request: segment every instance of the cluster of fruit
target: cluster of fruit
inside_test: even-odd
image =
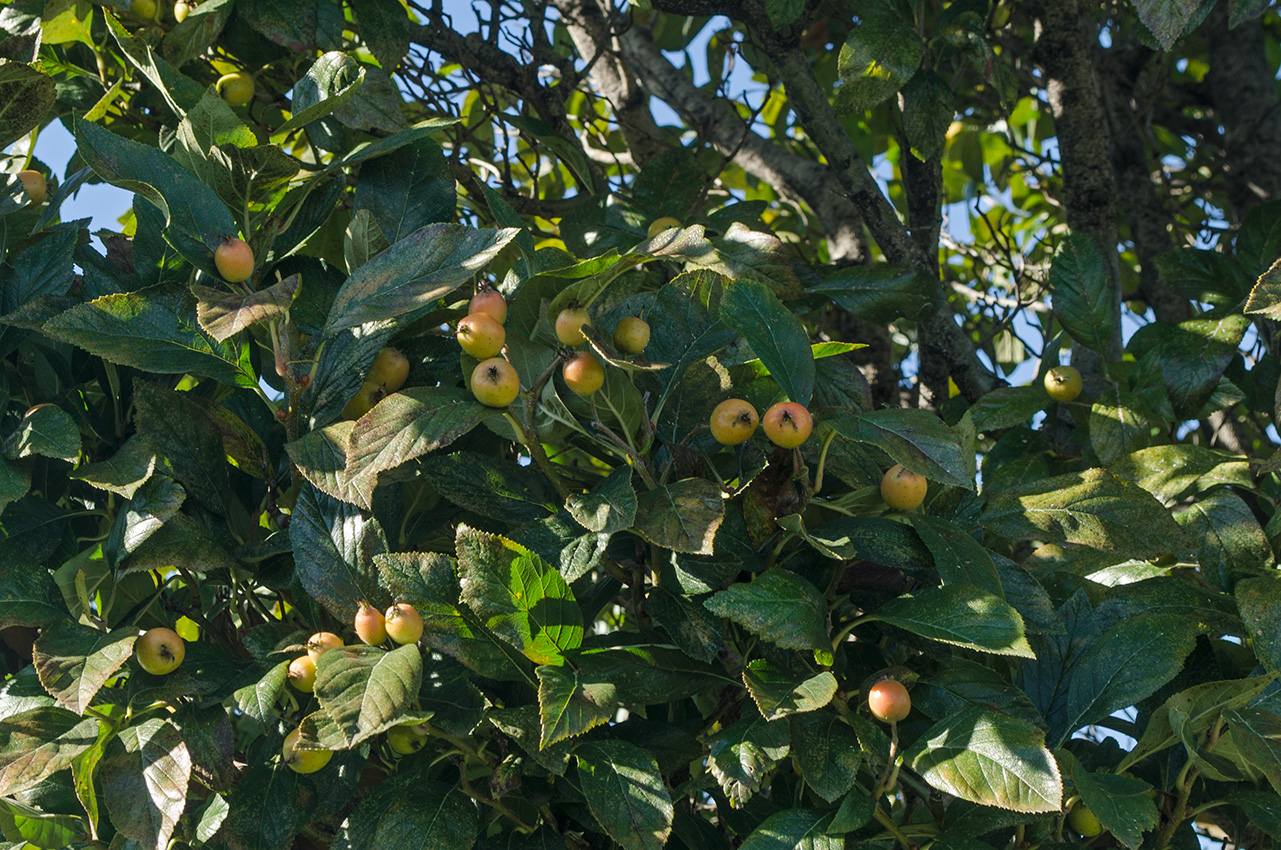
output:
[[[793,449],[803,444],[811,434],[813,426],[812,416],[806,407],[795,402],[777,402],[769,408],[762,420],[752,405],[744,399],[732,398],[719,403],[711,414],[709,424],[712,435],[721,445],[735,446],[745,443],[754,433],[759,422],[770,441],[783,448]]]
[[[455,335],[463,351],[479,360],[471,375],[471,389],[478,401],[490,407],[505,408],[513,402],[519,393],[520,379],[515,367],[500,355],[506,343],[505,323],[508,310],[504,297],[491,287],[481,286],[471,300],[468,315],[456,325]]]

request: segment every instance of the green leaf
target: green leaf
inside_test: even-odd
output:
[[[1196,558],[1202,572],[1214,586],[1224,589],[1232,588],[1237,576],[1258,574],[1275,561],[1274,554],[1263,529],[1249,507],[1242,498],[1230,490],[1220,489],[1207,494],[1174,515],[1176,520],[1199,547]]]
[[[202,55],[216,42],[230,19],[235,5],[233,0],[208,0],[192,8],[186,18],[167,33],[161,44],[161,51],[166,60],[175,67],[180,67]]]
[[[742,718],[718,731],[708,739],[708,766],[727,796],[737,804],[742,804],[761,788],[773,767],[789,754],[790,746],[790,733],[788,724],[781,721],[770,723],[754,712],[747,711]]]
[[[1083,726],[1103,719],[1116,710],[1134,705],[1173,679],[1183,667],[1184,660],[1195,646],[1196,624],[1175,614],[1149,614],[1124,620],[1104,633],[1089,649],[1079,656],[1071,667],[1066,709],[1066,723],[1060,731],[1061,740]]]
[[[1001,598],[979,588],[964,584],[951,584],[927,588],[913,594],[906,594],[891,600],[877,609],[872,615],[874,619],[894,625],[923,637],[983,652],[1026,658],[1035,657],[1027,641],[1021,616]]]
[[[277,128],[271,139],[274,144],[283,143],[288,134],[330,114],[344,105],[354,96],[365,81],[365,69],[360,67],[345,54],[338,52],[327,52],[321,56],[295,85],[293,91],[293,110],[290,119]]]
[[[724,504],[719,486],[703,478],[689,478],[642,493],[637,500],[635,533],[654,545],[678,552],[706,555],[712,555],[714,538],[724,518]]]
[[[476,531],[464,525],[458,528],[456,546],[463,601],[483,620],[488,628],[521,651],[536,664],[559,664],[563,652],[581,646],[583,638],[583,616],[568,585],[556,570],[531,551],[505,538]]]
[[[912,706],[935,721],[973,705],[979,705],[1038,724],[1044,722],[1039,712],[1023,690],[1007,681],[1000,672],[980,663],[960,658],[953,658],[949,664],[936,670],[933,675],[919,679],[912,689]]]
[[[830,813],[820,810],[788,809],[771,814],[747,836],[738,850],[841,850],[845,845],[844,836],[827,834]]]
[[[1206,318],[1188,320],[1175,325],[1157,322],[1139,329],[1126,348],[1139,353],[1138,375],[1151,376],[1163,383],[1176,414],[1183,418],[1195,417],[1214,394],[1227,367],[1235,356],[1250,320],[1240,313],[1223,311]]]
[[[518,232],[514,227],[497,230],[478,230],[450,224],[432,224],[413,232],[356,270],[342,286],[335,297],[322,336],[327,339],[348,328],[355,328],[367,322],[392,319],[429,304],[467,280],[478,270],[487,265]]]
[[[256,382],[236,345],[211,339],[189,320],[179,315],[167,302],[149,291],[111,294],[74,307],[52,318],[43,325],[44,332],[56,339],[76,345],[105,360],[145,371],[166,374],[191,373],[212,378],[223,383],[256,387]]]
[[[1200,6],[1199,0],[1133,0],[1140,19],[1151,31],[1165,51],[1170,50],[1187,25],[1197,13]]]
[[[70,415],[55,404],[47,403],[33,407],[24,414],[16,429],[4,442],[4,456],[12,461],[33,455],[38,455],[75,462],[80,456],[81,438],[79,430]]]
[[[837,685],[835,677],[828,671],[800,680],[760,658],[749,663],[742,673],[743,681],[762,715],[768,722],[797,714],[815,711],[828,704],[836,693]]]
[[[830,651],[830,644],[826,629],[827,605],[821,593],[805,579],[778,568],[758,574],[751,583],[737,583],[707,599],[703,605],[719,616],[731,619],[762,639],[787,649]]]
[[[464,850],[473,846],[478,836],[479,826],[475,805],[457,788],[428,778],[426,769],[398,772],[374,786],[342,823],[332,845],[333,850],[386,850],[392,847],[419,850]]]
[[[351,505],[329,497],[310,486],[304,486],[297,501],[289,528],[289,538],[294,553],[295,573],[309,595],[342,621],[350,622],[357,609],[357,600],[368,597],[374,583],[366,571],[373,557],[386,551],[387,547],[381,527],[376,520]]]
[[[960,436],[932,413],[916,409],[887,409],[861,415],[840,417],[829,422],[840,436],[871,444],[883,450],[895,461],[911,471],[937,481],[974,490],[974,485],[965,456]]]
[[[212,254],[224,239],[238,234],[238,230],[229,212],[213,191],[159,148],[125,139],[91,123],[79,120],[73,124],[78,152],[99,177],[112,184],[141,195],[161,210],[165,220],[165,238],[188,261],[210,274],[216,274]]]
[[[269,670],[259,681],[236,690],[233,694],[234,704],[237,710],[257,721],[260,725],[267,727],[275,722],[277,701],[286,687],[289,661],[281,661]]]
[[[53,530],[38,514],[24,510],[26,498],[10,506],[0,518],[0,581],[0,628],[15,625],[43,627],[64,622],[67,617],[67,609],[49,572],[37,564],[45,558],[26,559],[24,553],[39,555],[40,551],[28,550],[29,541],[14,539],[38,535],[41,549],[48,549],[51,535],[56,546],[62,530]],[[46,516],[58,516],[56,511]]]
[[[672,801],[653,756],[645,750],[622,740],[583,743],[575,750],[583,793],[594,816],[610,837],[628,850],[661,850],[670,834],[674,812]]]
[[[169,521],[176,518],[187,494],[182,486],[167,476],[156,476],[140,487],[127,506],[117,514],[110,533],[104,545],[104,553],[109,561],[117,565],[138,550]]]
[[[723,275],[731,281],[752,282],[765,285],[773,294],[783,298],[799,297],[802,292],[789,249],[770,231],[753,230],[740,222],[732,222],[722,236],[704,240],[704,228],[700,225],[693,225],[670,236],[660,235],[637,246],[636,251],[652,257],[667,256],[675,260],[685,260],[696,271],[709,271]]]
[[[171,722],[154,718],[123,729],[110,745],[99,767],[103,803],[117,831],[147,847],[166,847],[185,806],[192,767],[191,756],[177,728]]]
[[[6,59],[0,59],[0,148],[5,148],[42,123],[56,102],[56,88],[54,79],[31,66]]]
[[[1173,715],[1181,716],[1182,735],[1198,737],[1216,724],[1224,710],[1244,708],[1272,683],[1271,677],[1260,676],[1248,679],[1207,682],[1181,691],[1167,699],[1150,717],[1138,742],[1117,768],[1120,773],[1143,758],[1180,743],[1181,735],[1174,728],[1170,720]]]
[[[1112,287],[1108,268],[1093,239],[1082,233],[1073,233],[1066,236],[1056,249],[1049,276],[1055,314],[1073,339],[1100,354],[1105,354],[1112,329],[1115,310]]]
[[[556,776],[565,776],[572,753],[572,744],[565,740],[555,744],[540,746],[542,731],[538,705],[526,705],[509,708],[488,708],[485,717],[498,731],[510,738],[539,765]]]
[[[168,472],[182,484],[191,496],[216,513],[225,515],[230,488],[225,452],[219,430],[199,406],[189,400],[187,394],[164,389],[154,384],[138,381],[135,385],[135,403],[137,407],[137,431],[146,438],[164,460]]]
[[[1175,500],[1193,490],[1205,490],[1221,483],[1249,488],[1253,483],[1248,462],[1243,458],[1196,445],[1162,445],[1139,450],[1117,460],[1108,466],[1109,471],[1120,477],[1133,482],[1163,501]]]
[[[109,634],[77,624],[66,623],[56,628],[44,630],[36,641],[33,651],[34,665],[46,690],[72,712],[82,716],[98,691],[131,657],[138,630],[127,628]]]
[[[1004,593],[1000,576],[990,553],[958,525],[942,518],[914,514],[910,519],[914,529],[934,558],[934,564],[944,584],[967,584],[1004,599]]]
[[[74,274],[74,255],[79,239],[79,231],[69,227],[51,233],[8,259],[7,263],[0,265],[0,284],[4,285],[0,293],[0,304],[6,314],[11,314],[23,307],[39,302],[40,296],[61,296],[66,294]]]
[[[922,161],[929,160],[941,151],[946,141],[946,137],[956,111],[956,99],[952,86],[936,72],[931,70],[922,70],[914,75],[903,88],[903,125],[913,156]]]
[[[791,736],[791,753],[806,784],[825,800],[833,802],[853,788],[862,759],[862,754],[855,731],[835,713],[816,711],[795,715],[790,718]]]
[[[1252,642],[1255,655],[1266,670],[1274,676],[1281,675],[1281,579],[1275,571],[1268,571],[1262,576],[1245,579],[1236,583],[1234,593],[1240,613]]]
[[[99,724],[95,718],[84,719],[62,708],[50,706],[32,708],[9,715],[0,721],[0,794],[11,796],[37,785],[50,776],[69,766],[75,758],[95,744],[98,738]]]
[[[780,30],[796,21],[804,10],[805,5],[804,0],[766,0],[765,9],[771,25],[775,30]]]
[[[1041,480],[1022,489],[1002,494],[991,500],[981,522],[988,532],[1014,539],[1032,538],[1046,542],[1080,544],[1128,558],[1149,559],[1183,550],[1184,542],[1182,531],[1162,505],[1145,490],[1103,469],[1091,469]]]
[[[1034,415],[1045,408],[1050,400],[1042,388],[1034,386],[1019,387],[999,387],[990,391],[969,407],[967,411],[978,433],[1012,428],[1027,423]]]
[[[915,74],[925,52],[921,37],[893,14],[883,13],[867,16],[859,26],[853,27],[839,53],[838,68],[841,84],[836,91],[836,106],[842,112],[860,114],[878,105],[893,95]]]
[[[388,652],[378,647],[354,646],[338,647],[325,652],[319,657],[314,693],[321,706],[342,732],[346,747],[350,747],[401,722],[404,714],[418,694],[423,668],[421,652],[415,644],[409,644]]]
[[[1062,801],[1063,788],[1057,764],[1044,743],[1043,733],[1027,721],[992,712],[986,706],[972,706],[941,720],[923,734],[905,756],[905,764],[922,777],[930,786],[970,802],[1028,813],[1058,812]]]
[[[538,746],[543,749],[565,739],[583,734],[595,727],[613,720],[617,711],[618,700],[615,687],[611,682],[590,680],[581,674],[566,667],[544,665],[537,668],[539,712],[541,723],[541,735]]]
[[[419,462],[419,472],[447,499],[468,510],[515,525],[544,519],[558,511],[557,499],[542,475],[528,467],[519,467],[491,456],[468,451],[460,451],[445,455],[430,455]]]
[[[1159,822],[1159,813],[1152,797],[1153,789],[1148,783],[1130,777],[1111,774],[1090,772],[1074,760],[1072,771],[1073,784],[1082,801],[1112,834],[1128,847],[1137,850],[1143,842],[1143,833],[1155,828]]]
[[[661,585],[651,589],[647,598],[647,611],[657,624],[666,631],[673,641],[684,653],[692,658],[708,663],[715,659],[724,641],[724,636],[720,618],[716,617],[695,599],[677,594]]]
[[[1224,711],[1222,715],[1227,722],[1240,753],[1248,763],[1259,770],[1268,780],[1275,792],[1281,793],[1281,718],[1269,711],[1245,708],[1239,709],[1232,708]]]
[[[916,319],[926,316],[933,304],[932,293],[937,284],[930,276],[916,270],[900,268],[882,263],[855,265],[829,270],[821,283],[807,287],[807,292],[825,295],[846,310],[868,322],[881,323],[891,322],[899,318]]]
[[[348,433],[345,449],[346,460],[345,477],[348,494],[363,507],[370,508],[379,473],[396,468],[422,455],[449,445],[487,419],[503,414],[479,403],[465,390],[440,387],[413,387],[388,396],[362,417]]]
[[[279,319],[286,315],[297,291],[299,280],[298,275],[293,275],[268,287],[247,294],[229,293],[207,287],[193,285],[190,290],[197,299],[197,316],[200,327],[216,341],[221,343],[252,325]]]
[[[383,69],[389,74],[394,72],[408,49],[410,38],[410,20],[401,3],[387,0],[355,0],[352,4],[361,36]]]
[[[1164,430],[1164,424],[1150,416],[1140,398],[1134,394],[1120,392],[1113,384],[1106,395],[1092,403],[1088,426],[1091,446],[1101,463],[1108,465],[1120,458],[1147,447],[1154,442],[1153,431],[1160,433]]]
[[[815,373],[814,361],[805,329],[798,318],[786,308],[774,293],[765,285],[749,281],[740,281],[728,287],[721,304],[720,318],[726,325],[742,334],[756,355],[767,368],[789,399],[803,405],[809,405],[813,393]]]
[[[637,494],[631,483],[631,469],[627,466],[619,466],[608,477],[589,493],[571,495],[566,501],[566,509],[579,524],[590,531],[609,534],[629,528],[635,520],[638,506]]]
[[[641,705],[680,700],[723,687],[733,681],[709,665],[693,661],[673,647],[653,644],[634,644],[569,653],[567,663],[588,679],[610,683],[615,688],[618,701]]]
[[[355,212],[365,210],[372,214],[388,241],[394,244],[428,224],[452,221],[456,202],[455,180],[449,170],[441,147],[429,138],[420,138],[390,154],[370,161],[362,167],[355,194]],[[401,17],[408,21],[401,8]]]

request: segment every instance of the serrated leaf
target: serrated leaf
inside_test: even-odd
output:
[[[486,265],[518,232],[514,227],[497,230],[479,230],[451,224],[432,224],[413,232],[356,270],[336,294],[322,336],[327,339],[348,328],[355,328],[365,323],[395,318],[430,303],[470,278],[473,273]]]
[[[911,516],[913,527],[933,557],[935,567],[944,584],[968,584],[1004,599],[1004,591],[992,555],[958,525],[942,518],[919,515]]]
[[[829,813],[821,810],[789,809],[771,814],[747,836],[739,850],[841,850],[845,845],[845,838],[841,835],[828,835],[827,830],[830,819]]]
[[[616,690],[612,683],[590,680],[576,672],[564,667],[546,665],[537,667],[539,712],[541,724],[540,750],[571,737],[575,737],[612,720],[616,714],[618,702]]]
[[[813,393],[815,373],[814,361],[805,329],[798,318],[782,304],[778,297],[765,285],[749,281],[739,281],[727,288],[721,303],[720,320],[742,335],[790,400],[803,405],[809,405]]]
[[[826,626],[827,606],[821,593],[805,579],[781,569],[773,569],[757,575],[751,583],[736,583],[726,590],[716,593],[704,602],[706,608],[719,616],[733,620],[761,638],[786,649],[829,651],[830,647]]]
[[[1155,828],[1159,821],[1159,814],[1152,796],[1153,788],[1147,783],[1131,777],[1086,771],[1079,762],[1074,761],[1072,769],[1073,784],[1082,801],[1112,834],[1128,847],[1137,850],[1143,842],[1143,834]]]
[[[746,712],[743,718],[717,732],[708,739],[708,767],[728,797],[738,804],[745,802],[760,788],[775,765],[789,754],[790,746],[789,724],[779,721],[771,724],[754,712]]]
[[[29,65],[6,59],[0,59],[0,144],[0,148],[5,148],[42,123],[47,113],[54,107],[56,99],[56,86],[53,78]]]
[[[801,680],[779,669],[761,658],[749,663],[742,673],[744,683],[762,715],[768,722],[797,714],[815,711],[828,704],[836,692],[838,686],[835,678],[828,670]]]
[[[917,70],[925,51],[921,38],[913,29],[891,14],[868,15],[859,26],[853,27],[839,53],[838,70],[842,84],[836,91],[836,105],[844,112],[859,114],[877,106],[899,90]]]
[[[95,744],[98,736],[99,724],[96,718],[83,719],[76,714],[61,708],[51,706],[32,708],[8,715],[0,721],[0,794],[11,796],[36,785],[55,773],[69,766],[75,758]]]
[[[44,630],[33,647],[33,661],[42,684],[52,696],[77,715],[83,715],[97,692],[130,658],[137,635],[136,629],[126,628],[109,634],[77,624],[68,623],[57,628]]]
[[[1255,654],[1265,669],[1273,675],[1281,675],[1281,580],[1273,570],[1261,576],[1236,582],[1234,593],[1240,613],[1252,642]]]
[[[590,492],[585,494],[572,494],[566,501],[566,509],[577,522],[589,531],[609,534],[629,528],[635,520],[638,506],[637,496],[631,481],[631,467],[621,466]]]
[[[71,478],[82,480],[97,488],[118,494],[130,500],[138,489],[150,479],[155,470],[157,459],[155,448],[146,438],[136,434],[131,437],[108,459],[80,466],[70,474]]]
[[[817,794],[829,802],[833,802],[854,787],[859,768],[863,761],[858,739],[853,729],[836,714],[831,712],[815,711],[796,715],[790,718],[791,736],[791,753],[804,780]]]
[[[33,455],[39,455],[74,462],[80,457],[81,435],[75,422],[67,412],[55,404],[47,403],[37,405],[25,413],[16,430],[4,442],[4,456],[12,461]]]
[[[232,695],[237,710],[252,718],[265,727],[275,722],[277,701],[288,680],[289,661],[281,661],[269,670],[259,681],[236,690]]]
[[[318,659],[314,693],[321,706],[341,731],[347,747],[352,747],[364,740],[400,722],[418,694],[423,670],[422,655],[416,644],[409,644],[388,652],[378,647],[346,646],[327,650]]]
[[[194,284],[190,290],[197,299],[197,315],[200,327],[214,339],[221,343],[254,324],[279,319],[286,315],[297,291],[300,279],[298,275],[293,275],[268,287],[246,294],[226,292]]]
[[[166,847],[185,807],[192,766],[190,753],[177,728],[170,722],[154,718],[121,730],[117,739],[110,746],[99,767],[103,802],[113,824],[119,832],[146,847]]]
[[[1073,233],[1064,238],[1055,251],[1049,276],[1055,314],[1073,339],[1101,354],[1105,353],[1111,333],[1115,309],[1112,299],[1113,291],[1107,266],[1093,239],[1082,233]]]
[[[613,740],[586,743],[577,748],[576,753],[582,789],[592,813],[608,835],[627,850],[661,850],[670,833],[674,811],[671,797],[663,781],[657,763],[649,752],[624,741]]]
[[[355,194],[354,207],[358,214],[362,210],[371,213],[389,242],[393,243],[428,224],[452,221],[456,202],[455,182],[440,146],[429,138],[420,138],[387,156],[376,158],[362,167]]]
[[[862,415],[841,417],[828,422],[841,436],[877,446],[910,471],[934,480],[974,490],[974,486],[959,435],[932,413],[915,409],[887,409]]]
[[[465,850],[475,843],[479,828],[475,806],[457,787],[428,779],[426,769],[399,772],[379,783],[365,796],[341,825],[332,845],[333,850],[386,850],[390,848],[420,848],[424,850]]]
[[[635,533],[654,545],[678,552],[706,555],[712,555],[714,538],[724,518],[724,504],[719,486],[704,478],[689,478],[642,493],[637,501]]]
[[[1184,28],[1196,14],[1200,6],[1199,0],[1133,0],[1139,17],[1157,39],[1163,49],[1168,51],[1183,32]]]
[[[1161,751],[1180,742],[1180,735],[1175,732],[1170,721],[1171,711],[1177,711],[1182,717],[1182,726],[1186,734],[1198,736],[1210,729],[1218,720],[1224,710],[1244,707],[1272,683],[1270,677],[1260,677],[1248,679],[1207,682],[1184,690],[1172,696],[1152,714],[1138,742],[1118,768],[1119,773],[1144,757]]]
[[[519,649],[535,664],[559,663],[563,652],[580,646],[583,639],[583,616],[568,585],[556,570],[531,551],[505,538],[476,531],[465,526],[459,527],[456,539],[461,598],[482,620],[489,629]]]
[[[828,271],[821,283],[807,288],[807,292],[825,295],[850,312],[869,322],[890,322],[900,318],[915,319],[925,317],[933,303],[931,294],[937,283],[930,276],[916,270],[899,268],[883,263],[853,265]]]
[[[1057,812],[1061,806],[1063,787],[1057,764],[1044,743],[1043,733],[1027,721],[995,713],[983,706],[972,706],[940,721],[923,734],[905,756],[905,764],[920,775],[930,786],[974,803],[1028,813]]]
[[[1025,635],[1022,617],[1001,598],[979,588],[964,584],[929,587],[891,600],[873,612],[874,619],[894,625],[926,638],[989,653],[1027,658],[1035,657]]]
[[[1281,717],[1261,709],[1226,709],[1222,716],[1226,721],[1242,756],[1266,777],[1275,792],[1281,793]]]

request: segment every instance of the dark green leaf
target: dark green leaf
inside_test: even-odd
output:
[[[790,717],[791,735],[791,752],[806,783],[825,800],[833,802],[851,789],[854,785],[862,757],[857,737],[852,728],[835,713],[816,711]]]
[[[1159,818],[1152,787],[1145,782],[1130,777],[1086,771],[1078,762],[1074,762],[1072,772],[1073,783],[1084,804],[1102,822],[1103,826],[1128,847],[1137,850],[1143,842],[1143,834],[1157,826]]]
[[[1155,446],[1137,451],[1110,464],[1108,468],[1113,474],[1137,484],[1163,501],[1173,500],[1184,495],[1192,489],[1204,490],[1219,484],[1230,484],[1245,487],[1252,486],[1253,478],[1245,459],[1201,446],[1184,444]]]
[[[190,753],[177,728],[170,722],[154,718],[121,730],[118,737],[109,747],[100,765],[100,778],[103,802],[113,824],[119,832],[146,847],[166,847],[185,806],[192,766]]]
[[[1050,272],[1050,285],[1053,291],[1053,305],[1056,316],[1073,339],[1101,354],[1105,354],[1112,329],[1115,307],[1112,300],[1114,291],[1107,266],[1093,239],[1082,233],[1073,233],[1064,238],[1056,250]]]
[[[0,148],[5,148],[42,123],[57,99],[54,79],[31,66],[15,61],[0,61]]]
[[[127,628],[109,634],[77,624],[68,624],[42,631],[33,648],[34,663],[43,685],[59,702],[78,715],[83,715],[98,691],[131,657],[138,630]]]
[[[81,435],[74,421],[69,414],[56,405],[48,403],[33,407],[24,414],[16,429],[4,442],[4,456],[12,461],[33,455],[38,455],[75,462],[79,458],[81,445]]]
[[[786,649],[829,651],[830,645],[826,627],[827,605],[821,593],[803,578],[780,569],[773,569],[757,575],[751,583],[736,583],[726,590],[716,593],[703,604],[716,615],[733,620],[763,639]]]
[[[1157,39],[1163,49],[1168,51],[1183,32],[1188,23],[1196,14],[1200,5],[1199,0],[1133,0],[1140,19]]]
[[[722,300],[720,318],[726,325],[742,334],[756,355],[768,369],[789,399],[803,405],[809,405],[813,393],[815,370],[808,337],[799,319],[788,310],[771,290],[762,284],[749,281],[739,281],[728,288]]]
[[[1229,590],[1237,576],[1258,574],[1274,562],[1274,554],[1262,527],[1245,501],[1229,489],[1219,489],[1207,494],[1174,516],[1198,547],[1196,558],[1203,573],[1215,587]]]
[[[1233,738],[1242,756],[1266,777],[1275,792],[1281,793],[1281,718],[1271,712],[1259,709],[1226,709],[1222,716],[1226,719]]]
[[[309,486],[304,486],[297,502],[289,528],[289,536],[294,553],[296,574],[307,592],[341,621],[350,622],[357,609],[357,601],[370,595],[375,581],[365,573],[374,556],[387,550],[381,527],[376,520],[353,506],[329,497]]]
[[[403,6],[396,0],[354,0],[351,7],[355,13],[360,34],[383,69],[389,74],[395,72],[400,61],[408,49],[410,37],[410,20]]]
[[[1003,430],[1027,423],[1035,414],[1045,408],[1050,400],[1042,388],[1034,386],[1020,387],[999,387],[987,393],[967,409],[977,432],[981,433],[994,430]]]
[[[958,525],[942,518],[916,515],[911,518],[913,527],[933,556],[935,566],[944,584],[967,584],[1004,599],[1004,592],[999,575],[990,553]]]
[[[931,295],[937,283],[924,273],[878,263],[877,264],[849,266],[829,271],[821,283],[807,288],[808,292],[826,295],[846,310],[869,322],[889,322],[899,318],[916,319],[926,315],[933,303]]]
[[[617,711],[618,700],[615,686],[610,682],[590,680],[569,668],[546,665],[537,667],[539,712],[541,723],[541,736],[538,743],[540,749],[546,748],[560,741],[580,735],[613,719]]]
[[[77,756],[88,749],[98,740],[99,724],[95,718],[82,719],[78,715],[61,708],[51,706],[32,708],[6,716],[0,723],[0,794],[11,796],[37,785],[53,774],[68,767]]]
[[[708,739],[708,766],[728,797],[738,804],[744,803],[762,787],[769,773],[777,763],[788,755],[790,747],[790,735],[788,723],[780,721],[769,723],[754,712],[747,711],[741,719],[718,731]]]
[[[450,785],[428,779],[425,770],[400,771],[377,784],[343,822],[332,845],[333,850],[387,850],[392,847],[413,850],[465,850],[475,843],[479,829],[476,808],[458,789]]]
[[[197,314],[200,327],[220,344],[251,325],[279,319],[285,315],[291,305],[299,284],[299,276],[293,275],[270,286],[247,294],[229,293],[201,286],[193,286],[191,290],[198,300]]]
[[[1045,746],[1043,733],[1027,721],[996,713],[984,706],[972,706],[937,723],[921,736],[905,757],[905,764],[935,788],[970,802],[1028,813],[1057,812],[1061,805],[1063,788],[1057,764]]]
[[[316,666],[315,697],[344,738],[343,746],[350,747],[399,723],[418,695],[423,669],[421,652],[416,645],[410,644],[389,652],[377,647],[347,646],[331,649],[321,654]]]
[[[762,658],[749,663],[742,673],[743,681],[762,715],[769,722],[793,715],[816,711],[829,703],[837,691],[837,682],[832,673],[825,671],[813,676],[801,679],[775,667]]]
[[[440,146],[428,138],[421,138],[388,155],[373,160],[362,166],[355,196],[355,211],[366,210],[371,212],[389,242],[394,243],[429,224],[450,221],[454,218],[455,196],[455,179],[449,171]],[[398,3],[393,3],[401,18],[408,24],[408,20]]]
[[[830,421],[830,425],[842,436],[874,445],[883,450],[894,460],[913,472],[943,483],[974,489],[959,435],[932,413],[915,409],[887,409],[862,415],[841,417]]]
[[[1275,571],[1268,571],[1264,575],[1236,582],[1234,592],[1238,607],[1259,662],[1273,675],[1281,675],[1281,579]]]
[[[933,587],[895,598],[874,611],[875,619],[886,622],[927,638],[983,652],[1029,658],[1034,656],[1025,636],[1023,621],[1019,614],[1001,598],[979,588],[964,584],[950,584],[944,587]]]
[[[576,749],[583,793],[593,814],[609,836],[628,850],[661,850],[670,833],[674,811],[671,798],[654,759],[647,751],[623,741],[587,742]]]
[[[557,513],[558,505],[544,478],[528,467],[520,467],[478,453],[462,451],[446,455],[430,455],[420,462],[420,471],[444,497],[464,508],[488,517],[516,524],[540,520]]]
[[[703,478],[689,478],[642,493],[637,502],[635,533],[654,545],[685,553],[710,555],[714,552],[713,541],[724,518],[724,504],[719,486]]]
[[[846,844],[843,836],[826,834],[829,821],[828,812],[816,810],[788,809],[770,815],[748,835],[739,850],[841,850]]]
[[[924,46],[918,33],[892,14],[884,13],[866,17],[860,25],[852,28],[839,54],[838,67],[841,83],[836,93],[836,105],[843,111],[856,114],[862,113],[878,105],[896,93],[915,73],[924,55]]]
[[[635,521],[638,503],[636,493],[631,483],[631,469],[627,466],[620,466],[588,494],[572,494],[566,501],[566,508],[576,521],[590,531],[609,534],[626,529]]]

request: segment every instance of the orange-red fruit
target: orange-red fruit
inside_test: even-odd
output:
[[[505,330],[502,324],[487,313],[473,313],[458,322],[456,330],[456,337],[461,348],[470,355],[482,360],[499,355],[505,343]]]
[[[584,351],[577,354],[563,365],[563,377],[567,386],[576,394],[582,397],[589,396],[598,391],[603,385],[605,378],[604,370],[599,361],[594,354]]]
[[[794,402],[781,402],[773,405],[766,411],[761,423],[766,436],[777,445],[784,448],[796,448],[805,442],[811,433],[813,424],[811,415],[804,406]]]
[[[899,510],[915,510],[924,500],[928,487],[928,481],[924,477],[905,469],[902,465],[896,464],[887,471],[883,477],[880,487],[883,499],[890,507]]]
[[[572,347],[585,343],[586,338],[582,331],[582,326],[590,324],[589,314],[585,308],[579,307],[565,308],[557,317],[555,323],[555,329],[558,340],[564,345]]]
[[[313,663],[318,661],[321,655],[330,649],[341,647],[344,643],[341,637],[331,632],[317,632],[310,637],[306,643],[307,652]]]
[[[354,628],[361,641],[372,646],[382,645],[388,639],[384,615],[362,600],[354,619]]]
[[[44,203],[47,193],[47,181],[43,174],[34,170],[21,170],[16,175],[21,182],[33,206],[38,206]]]
[[[313,692],[316,679],[316,664],[309,655],[303,655],[292,660],[289,665],[287,675],[291,685],[296,689],[305,693]]]
[[[402,645],[415,643],[421,638],[424,629],[422,617],[413,606],[406,603],[397,603],[388,608],[385,614],[385,626],[388,636],[398,644]]]
[[[471,389],[476,399],[486,406],[496,408],[506,408],[518,397],[520,387],[519,376],[513,365],[501,357],[492,357],[479,363],[471,374]]]
[[[868,694],[868,704],[873,715],[883,722],[896,723],[902,720],[910,713],[911,707],[910,695],[904,685],[896,680],[884,679],[873,685]]]
[[[759,422],[758,414],[750,403],[742,399],[728,399],[718,404],[712,413],[709,422],[712,435],[721,444],[730,446],[742,444],[752,436]]]
[[[483,313],[489,315],[501,325],[505,323],[508,312],[508,305],[502,294],[496,290],[486,286],[478,290],[471,300],[469,306],[469,314]]]
[[[255,259],[251,248],[245,241],[237,237],[232,237],[224,240],[214,252],[214,262],[219,275],[228,282],[233,283],[243,282],[251,277],[255,267]]]

